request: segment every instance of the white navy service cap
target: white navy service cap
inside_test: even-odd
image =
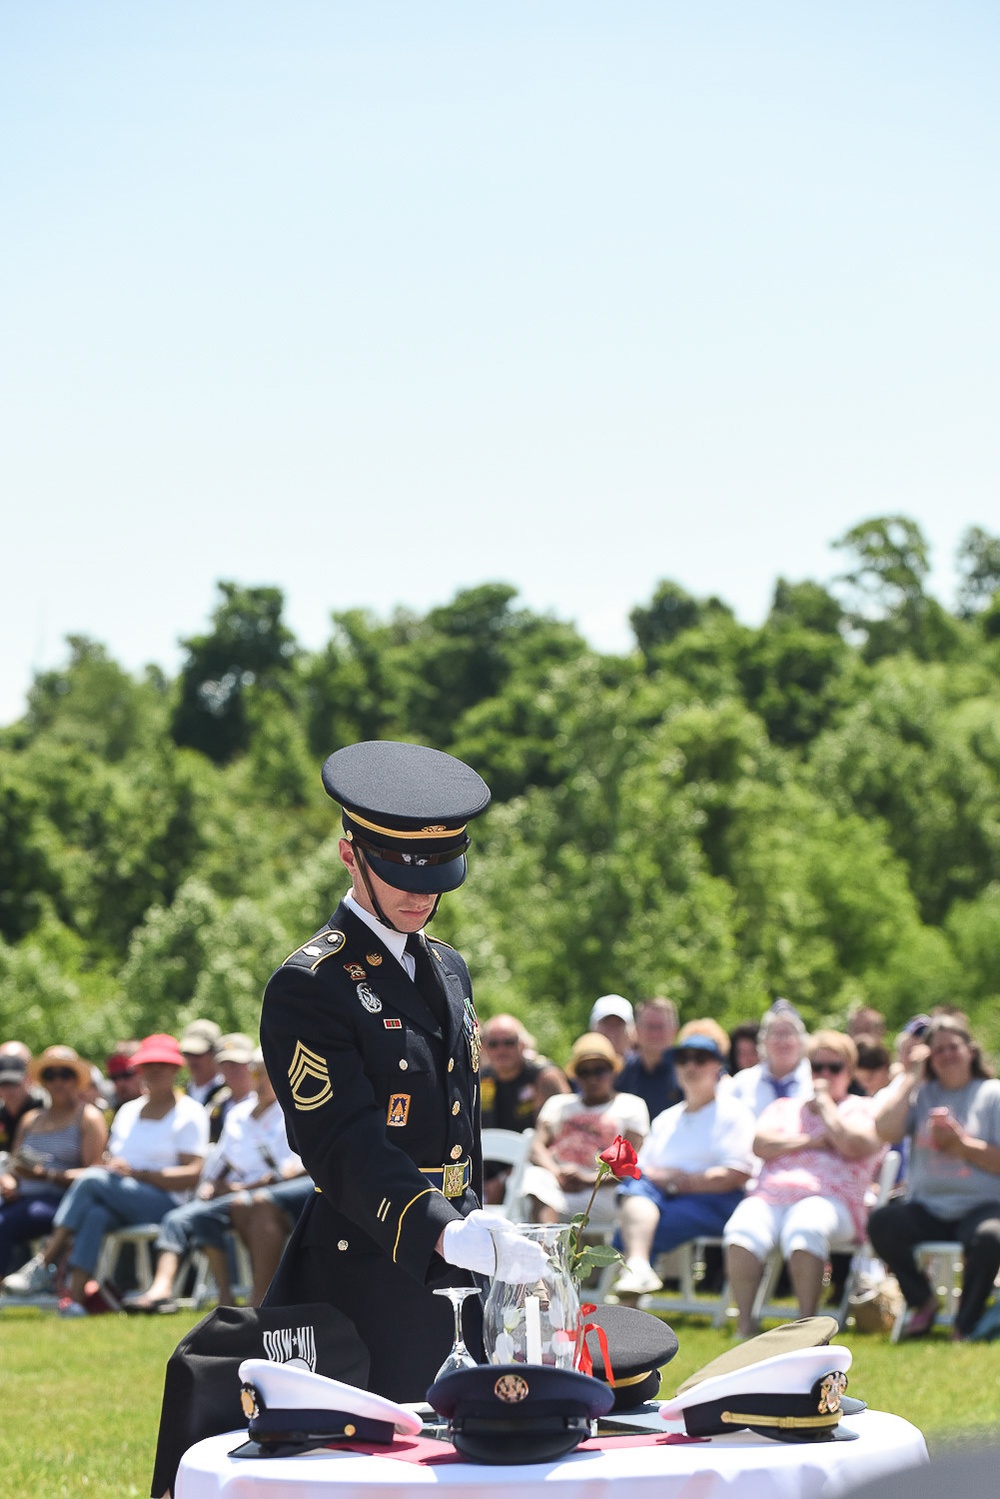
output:
[[[395,1433],[410,1436],[419,1434],[423,1422],[411,1410],[376,1394],[296,1366],[263,1359],[245,1359],[239,1366],[244,1414],[248,1417],[250,1439],[263,1444],[303,1443],[324,1444],[339,1440],[392,1443]]]

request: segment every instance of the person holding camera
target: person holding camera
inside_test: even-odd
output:
[[[1000,1082],[993,1077],[961,1014],[939,1014],[932,1019],[922,1040],[911,1048],[907,1068],[878,1095],[876,1125],[880,1138],[895,1145],[907,1138],[910,1144],[906,1197],[890,1200],[871,1214],[868,1230],[871,1245],[897,1279],[910,1311],[901,1335],[912,1339],[930,1333],[940,1305],[926,1274],[915,1262],[915,1245],[928,1240],[959,1240],[964,1248],[963,1288],[952,1336],[960,1342],[969,1336],[981,1315],[1000,1266]]]

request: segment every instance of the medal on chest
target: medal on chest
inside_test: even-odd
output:
[[[477,1016],[474,1007],[470,998],[465,998],[463,1023],[469,1047],[472,1071],[477,1074],[480,1069],[480,1063],[482,1048],[481,1035]]]
[[[379,1013],[382,1008],[382,1001],[367,983],[360,983],[356,989],[357,996],[365,1010],[371,1014]]]

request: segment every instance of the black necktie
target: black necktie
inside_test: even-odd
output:
[[[447,1010],[443,989],[435,971],[435,960],[431,957],[424,939],[420,933],[412,933],[407,936],[405,946],[408,953],[413,957],[415,965],[414,981],[421,995],[441,1029],[444,1030]]]

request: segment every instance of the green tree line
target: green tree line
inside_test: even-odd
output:
[[[684,1017],[711,1014],[727,1025],[759,1014],[778,993],[793,999],[810,1023],[840,1023],[857,1002],[876,1004],[895,1026],[940,1002],[965,1007],[987,1049],[1000,1050],[1000,540],[972,527],[959,544],[959,592],[950,610],[928,593],[929,545],[912,519],[887,515],[855,527],[834,544],[845,569],[832,583],[776,581],[770,613],[759,629],[742,625],[719,597],[697,598],[667,579],[630,616],[636,646],[622,656],[595,652],[570,624],[521,608],[512,586],[486,582],[425,613],[333,612],[327,643],[307,652],[284,623],[281,590],[223,582],[206,632],[186,640],[179,676],[126,673],[95,640],[71,636],[67,665],[34,678],[24,718],[0,732],[0,1037],[69,1042],[97,1058],[117,1036],[177,1029],[198,1014],[253,1033],[265,977],[328,916],[346,884],[337,853],[338,820],[319,783],[319,762],[340,744],[379,737],[419,741],[467,758],[491,784],[495,802],[475,828],[471,880],[443,903],[435,929],[469,956],[481,1012],[516,1011],[552,1053],[562,1055],[600,992],[673,995]]]

